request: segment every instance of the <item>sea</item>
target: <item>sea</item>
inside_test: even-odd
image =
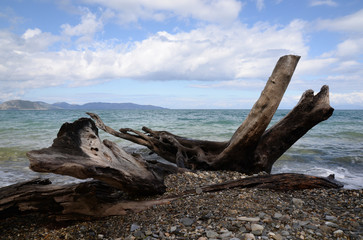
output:
[[[325,177],[333,173],[336,179],[344,184],[346,189],[363,189],[363,110],[335,110],[332,116],[327,120],[317,125],[300,139],[275,162],[271,173],[300,173]],[[30,170],[26,152],[51,146],[52,142],[61,126],[64,122],[72,122],[81,117],[88,117],[85,110],[54,110],[38,111],[34,110],[24,111],[9,110],[0,112],[0,187],[5,186],[39,177],[48,178],[55,184],[61,184],[77,182],[80,180],[70,177],[45,173],[37,173]],[[230,139],[234,132],[248,115],[249,110],[181,110],[163,109],[161,110],[89,110],[100,116],[106,124],[115,129],[124,128],[132,128],[139,131],[144,125],[154,130],[164,130],[189,138],[218,141],[225,141]],[[99,130],[101,139],[109,139],[123,147],[126,151],[133,152],[148,156],[149,152],[146,148],[112,136]],[[270,126],[285,116],[290,110],[278,110],[271,122]]]

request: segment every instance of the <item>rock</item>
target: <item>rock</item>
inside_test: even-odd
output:
[[[282,216],[282,214],[278,212],[274,214],[273,218],[276,219],[280,219]]]
[[[209,230],[210,231],[206,231],[206,236],[209,238],[217,238],[219,235],[217,232]]]
[[[226,232],[225,232],[219,235],[219,237],[223,239],[228,238],[232,236],[232,232],[228,231]]]
[[[293,198],[292,201],[295,207],[296,206],[298,208],[302,208],[304,204],[304,201],[298,198]]]
[[[343,237],[344,236],[344,232],[341,230],[337,230],[333,232],[334,237]]]
[[[138,224],[134,223],[133,223],[130,228],[130,231],[133,232],[139,229],[140,227]]]
[[[272,221],[272,220],[271,216],[267,215],[266,215],[263,220],[264,223],[271,223]]]
[[[138,230],[136,231],[135,231],[133,235],[137,238],[142,238],[146,236],[139,230]]]
[[[280,234],[276,234],[272,232],[269,232],[268,235],[268,237],[273,239],[276,240],[283,240],[282,236]]]
[[[289,222],[291,218],[290,216],[286,214],[287,215],[283,215],[280,220],[284,222]]]
[[[318,229],[318,226],[314,225],[310,223],[311,224],[309,224],[304,227],[310,229],[314,230]]]
[[[104,235],[102,234],[98,234],[98,239],[103,239],[104,237]]]
[[[242,233],[241,240],[255,240],[255,238],[254,234],[250,233],[244,233],[243,235]]]
[[[325,220],[330,221],[336,221],[337,218],[334,216],[327,215],[326,217],[325,215]]]
[[[298,222],[299,226],[305,226],[309,224],[311,222],[309,221],[300,221]]]
[[[198,187],[199,188],[195,188],[197,189],[195,190],[197,194],[200,194],[204,191],[202,189]]]
[[[331,228],[325,225],[320,225],[319,228],[323,233],[327,233],[331,231]]]
[[[260,212],[258,216],[261,218],[264,218],[266,214],[267,213],[261,212]]]
[[[230,209],[229,211],[228,209],[228,213],[232,215],[234,215],[238,213],[238,211],[234,209]]]
[[[171,226],[170,231],[172,233],[176,231],[177,230],[177,226]]]
[[[256,222],[260,221],[260,218],[258,217],[247,217],[241,216],[243,217],[237,217],[237,220],[244,221],[252,222]]]
[[[326,223],[325,221],[325,225],[329,227],[338,228],[340,227],[336,224],[332,222],[327,221]]]
[[[247,232],[247,230],[245,226],[241,226],[239,229],[240,232],[245,233]]]
[[[194,223],[194,219],[189,218],[185,217],[187,218],[183,218],[179,221],[185,226],[190,226]]]
[[[199,219],[204,221],[205,220],[209,220],[212,216],[213,218],[213,216],[212,212],[207,212],[209,213],[205,214],[201,217]]]
[[[134,236],[130,235],[124,239],[127,240],[132,240],[136,239]]]
[[[150,230],[146,230],[145,233],[146,236],[148,236],[152,235],[153,232]]]
[[[262,235],[262,232],[264,228],[262,225],[256,224],[251,224],[251,230],[252,234],[260,236],[258,235]]]

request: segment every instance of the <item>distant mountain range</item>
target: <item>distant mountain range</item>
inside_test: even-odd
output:
[[[65,102],[61,102],[52,104],[45,103],[45,102],[38,101],[32,102],[34,101],[16,100],[10,100],[12,101],[7,101],[0,104],[0,110],[55,110],[59,109],[59,110],[63,109],[76,110],[113,110],[130,109],[128,110],[135,109],[166,109],[161,107],[150,105],[140,105],[132,103],[111,103],[97,102],[87,103],[82,105],[74,104],[70,104]]]

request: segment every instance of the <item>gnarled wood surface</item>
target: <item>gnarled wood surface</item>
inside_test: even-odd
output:
[[[167,198],[161,199],[138,201],[134,200],[126,200],[125,194],[119,190],[99,181],[92,181],[74,184],[60,186],[54,185],[47,179],[35,179],[30,181],[16,184],[6,187],[0,188],[0,213],[1,218],[5,218],[11,216],[33,212],[44,213],[58,221],[79,220],[87,220],[100,218],[108,216],[119,215],[124,215],[128,212],[138,212],[146,209],[154,205],[164,204],[169,203],[172,199]]]
[[[149,163],[137,156],[129,154],[112,142],[107,140],[101,141],[98,135],[98,130],[92,120],[87,118],[82,118],[72,123],[64,123],[51,147],[39,150],[31,151],[27,153],[30,163],[30,167],[33,171],[40,172],[47,172],[72,176],[80,179],[93,178],[104,182],[114,187],[130,193],[141,195],[146,195],[161,194],[165,192],[165,187],[163,182],[165,174],[175,173],[181,170],[174,166],[158,163]]]

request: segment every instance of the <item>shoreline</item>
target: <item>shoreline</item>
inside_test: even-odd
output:
[[[280,191],[256,189],[231,189],[223,191],[197,194],[190,195],[173,201],[168,204],[155,206],[138,213],[130,213],[126,215],[109,217],[98,220],[67,223],[57,223],[49,220],[46,215],[33,214],[22,216],[17,216],[6,219],[0,219],[0,225],[1,239],[198,239],[202,240],[209,239],[247,239],[248,235],[252,239],[363,239],[363,189],[356,190],[346,189],[321,189],[286,191]],[[221,182],[235,178],[241,178],[240,174],[232,172],[199,172],[172,175],[168,176],[165,182],[168,188],[163,197],[203,185]]]

